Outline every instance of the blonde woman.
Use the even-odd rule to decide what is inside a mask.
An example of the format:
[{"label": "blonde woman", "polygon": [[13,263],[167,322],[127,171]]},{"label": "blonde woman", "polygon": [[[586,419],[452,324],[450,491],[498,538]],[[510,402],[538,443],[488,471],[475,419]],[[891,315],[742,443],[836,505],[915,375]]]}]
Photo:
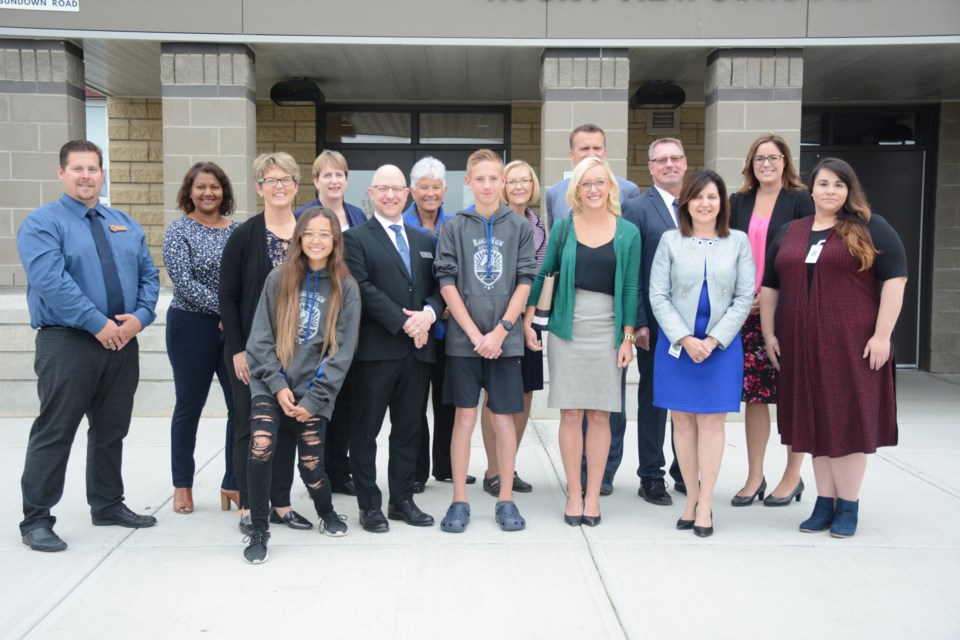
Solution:
[{"label": "blonde woman", "polygon": [[[559,441],[569,491],[563,520],[571,526],[600,524],[600,485],[611,442],[609,413],[621,411],[621,372],[632,361],[637,305],[640,252],[640,236],[637,227],[621,218],[617,183],[608,163],[600,158],[586,158],[575,167],[566,198],[574,214],[554,225],[539,274],[533,285],[524,318],[526,345],[534,352],[544,348],[532,324],[545,274],[560,271],[548,329],[550,333],[550,388],[547,405],[561,410]],[[580,473],[582,452],[586,449],[587,483],[583,492]],[[588,425],[585,438],[580,427],[585,413]]]}]

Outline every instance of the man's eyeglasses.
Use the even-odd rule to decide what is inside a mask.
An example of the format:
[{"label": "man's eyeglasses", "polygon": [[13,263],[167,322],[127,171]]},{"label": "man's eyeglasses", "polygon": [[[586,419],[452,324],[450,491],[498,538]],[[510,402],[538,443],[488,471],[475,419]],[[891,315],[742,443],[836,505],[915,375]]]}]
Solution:
[{"label": "man's eyeglasses", "polygon": [[385,185],[375,185],[371,187],[378,193],[382,195],[390,192],[398,195],[403,193],[406,190],[407,186]]},{"label": "man's eyeglasses", "polygon": [[757,165],[762,166],[765,162],[769,162],[770,165],[777,165],[784,159],[784,155],[777,154],[775,155],[764,156],[762,155],[758,155],[753,158],[753,163]]},{"label": "man's eyeglasses", "polygon": [[257,181],[259,185],[274,188],[278,183],[285,187],[290,187],[299,181],[295,176],[285,176],[282,178],[276,178],[272,177],[266,178],[261,178]]},{"label": "man's eyeglasses", "polygon": [[650,162],[661,166],[666,165],[668,161],[674,164],[678,164],[686,157],[682,155],[676,155],[674,156],[665,156],[652,159]]}]

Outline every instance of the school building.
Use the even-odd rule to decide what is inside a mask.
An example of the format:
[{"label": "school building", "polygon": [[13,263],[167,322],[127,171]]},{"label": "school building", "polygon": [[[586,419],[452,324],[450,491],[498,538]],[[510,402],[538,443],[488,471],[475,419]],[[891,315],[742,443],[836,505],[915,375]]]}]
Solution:
[{"label": "school building", "polygon": [[898,364],[936,372],[960,373],[960,2],[953,0],[426,0],[345,2],[232,0],[0,0],[0,286],[26,285],[14,243],[17,226],[32,209],[62,193],[55,171],[58,149],[68,139],[87,137],[101,143],[108,157],[104,200],[133,214],[145,228],[158,266],[165,225],[178,216],[174,198],[186,169],[197,160],[214,160],[228,172],[237,193],[240,219],[259,211],[250,163],[259,152],[282,149],[296,156],[304,174],[298,204],[315,198],[309,167],[321,148],[343,151],[351,167],[347,201],[371,209],[365,193],[375,167],[392,162],[406,171],[423,155],[437,156],[449,167],[447,210],[463,207],[462,175],[467,155],[481,145],[532,163],[545,187],[569,172],[568,135],[576,125],[592,122],[606,129],[608,157],[615,171],[644,187],[651,185],[646,165],[649,141],[665,135],[683,140],[690,168],[714,168],[735,190],[750,142],[765,131],[786,137],[803,172],[827,154],[845,158],[859,171],[874,210],[889,219],[903,238],[910,262],[910,279],[896,335]]}]

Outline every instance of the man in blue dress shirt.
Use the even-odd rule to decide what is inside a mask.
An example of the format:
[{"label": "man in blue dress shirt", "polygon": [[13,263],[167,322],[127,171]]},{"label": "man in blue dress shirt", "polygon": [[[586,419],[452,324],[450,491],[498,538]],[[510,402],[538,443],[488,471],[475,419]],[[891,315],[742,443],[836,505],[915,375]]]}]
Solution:
[{"label": "man in blue dress shirt", "polygon": [[17,246],[28,279],[27,298],[32,327],[37,329],[35,360],[41,413],[32,424],[21,483],[24,518],[20,525],[23,542],[36,551],[61,551],[68,545],[52,531],[56,520],[50,511],[61,499],[70,448],[83,415],[89,423],[86,476],[86,488],[93,524],[141,528],[156,525],[155,517],[135,514],[124,503],[121,469],[123,439],[128,432],[139,375],[137,334],[154,320],[160,279],[148,249],[143,230],[132,217],[98,202],[103,181],[102,152],[92,141],[70,141],[61,148],[58,175],[64,189],[64,196],[33,211],[18,229]]}]

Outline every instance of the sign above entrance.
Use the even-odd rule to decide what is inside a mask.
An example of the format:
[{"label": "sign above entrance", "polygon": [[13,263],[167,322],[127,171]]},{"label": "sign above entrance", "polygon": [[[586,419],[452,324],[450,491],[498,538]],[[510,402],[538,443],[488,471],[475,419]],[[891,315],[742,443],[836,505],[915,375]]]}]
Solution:
[{"label": "sign above entrance", "polygon": [[29,10],[70,12],[79,12],[79,4],[80,0],[0,0],[0,9]]}]

